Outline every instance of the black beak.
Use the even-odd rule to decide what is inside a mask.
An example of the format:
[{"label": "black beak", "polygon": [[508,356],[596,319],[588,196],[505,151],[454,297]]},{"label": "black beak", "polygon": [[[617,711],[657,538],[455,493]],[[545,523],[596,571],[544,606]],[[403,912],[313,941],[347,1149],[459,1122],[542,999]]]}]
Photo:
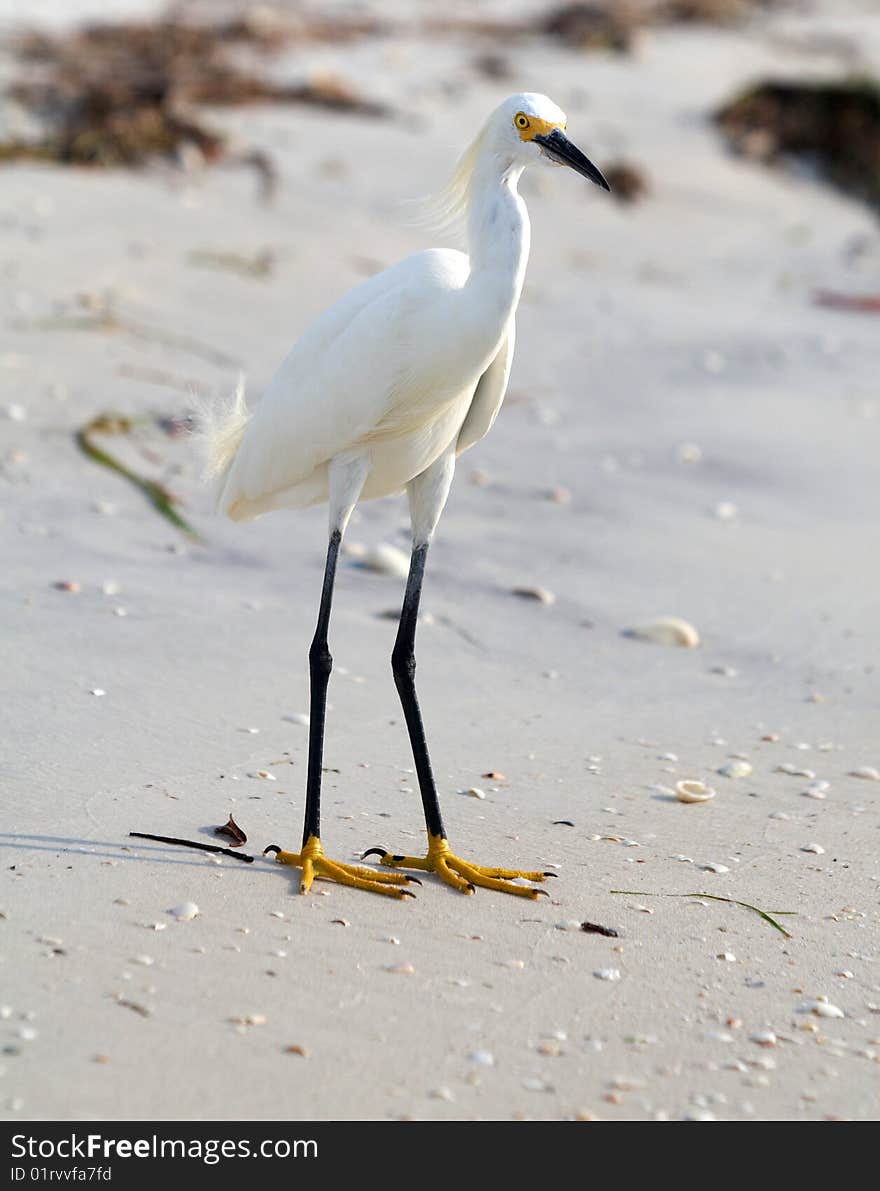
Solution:
[{"label": "black beak", "polygon": [[549,135],[536,135],[534,139],[550,159],[558,163],[567,165],[605,190],[610,192],[610,186],[601,172],[559,129],[554,129]]}]

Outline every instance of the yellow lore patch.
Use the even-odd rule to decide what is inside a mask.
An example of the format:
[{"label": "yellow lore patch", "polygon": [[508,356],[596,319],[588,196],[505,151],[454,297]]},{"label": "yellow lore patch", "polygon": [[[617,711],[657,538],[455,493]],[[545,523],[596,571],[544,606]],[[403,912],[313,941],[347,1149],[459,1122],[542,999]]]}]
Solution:
[{"label": "yellow lore patch", "polygon": [[566,124],[546,121],[519,111],[514,118],[514,124],[522,140],[526,142],[533,140],[538,135],[547,136],[557,128],[564,131]]}]

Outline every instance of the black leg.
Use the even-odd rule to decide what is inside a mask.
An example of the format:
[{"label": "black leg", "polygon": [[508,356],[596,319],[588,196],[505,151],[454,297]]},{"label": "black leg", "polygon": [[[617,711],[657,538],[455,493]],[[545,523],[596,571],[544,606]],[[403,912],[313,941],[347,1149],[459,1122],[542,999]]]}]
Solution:
[{"label": "black leg", "polygon": [[415,636],[428,544],[414,546],[396,641],[392,655],[392,666],[395,682],[401,701],[412,747],[428,832],[433,837],[446,838],[415,685]]},{"label": "black leg", "polygon": [[327,691],[332,665],[332,659],[328,645],[328,630],[341,534],[337,529],[332,534],[329,541],[317,627],[309,652],[310,676],[310,714],[309,745],[303,843],[304,847],[310,838],[320,838],[320,804]]}]

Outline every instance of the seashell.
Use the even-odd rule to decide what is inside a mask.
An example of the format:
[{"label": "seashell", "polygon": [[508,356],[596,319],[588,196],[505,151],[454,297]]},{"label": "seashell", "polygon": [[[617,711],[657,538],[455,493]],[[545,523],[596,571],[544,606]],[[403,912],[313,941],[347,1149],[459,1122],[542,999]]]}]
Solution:
[{"label": "seashell", "polygon": [[846,1017],[845,1012],[835,1005],[827,1001],[821,1000],[817,1000],[812,1002],[808,1002],[803,1008],[816,1016],[828,1019],[842,1019]]},{"label": "seashell", "polygon": [[408,555],[397,547],[389,543],[382,542],[366,550],[359,560],[358,565],[377,574],[385,574],[400,578],[407,578],[409,571],[410,561]]},{"label": "seashell", "polygon": [[802,852],[820,855],[825,853],[824,847],[816,843],[809,843],[801,847]]},{"label": "seashell", "polygon": [[830,782],[819,780],[809,784],[803,792],[804,796],[819,800],[824,800],[827,796],[827,792],[830,787]]},{"label": "seashell", "polygon": [[613,968],[599,969],[594,971],[593,974],[597,979],[609,982],[615,982],[621,980],[621,973],[619,969]]},{"label": "seashell", "polygon": [[753,771],[753,767],[748,761],[741,759],[733,759],[720,766],[717,771],[721,775],[733,779],[750,776]]},{"label": "seashell", "polygon": [[179,921],[190,921],[199,915],[199,908],[193,901],[186,901],[175,906],[168,912]]},{"label": "seashell", "polygon": [[809,780],[815,779],[816,775],[814,771],[806,768],[802,768],[790,762],[786,762],[777,767],[776,772],[784,773],[790,775],[803,777]]},{"label": "seashell", "polygon": [[865,780],[876,781],[880,781],[880,771],[876,767],[868,766],[863,766],[857,768],[850,772],[850,776]]},{"label": "seashell", "polygon": [[485,791],[476,787],[471,787],[466,792],[468,796],[481,800],[485,799],[486,795]]},{"label": "seashell", "polygon": [[758,1045],[769,1048],[777,1046],[777,1037],[773,1031],[768,1029],[759,1031],[749,1036],[749,1040]]},{"label": "seashell", "polygon": [[687,779],[675,783],[675,794],[678,801],[685,803],[698,803],[707,801],[715,797],[716,792],[711,787],[707,786],[701,781],[693,779]]},{"label": "seashell", "polygon": [[727,873],[730,871],[729,867],[723,864],[715,862],[709,862],[700,866],[703,870],[717,874],[722,874]]},{"label": "seashell", "polygon": [[663,645],[690,648],[696,648],[700,643],[698,631],[692,624],[678,617],[664,615],[645,625],[627,631],[626,635],[636,639]]}]

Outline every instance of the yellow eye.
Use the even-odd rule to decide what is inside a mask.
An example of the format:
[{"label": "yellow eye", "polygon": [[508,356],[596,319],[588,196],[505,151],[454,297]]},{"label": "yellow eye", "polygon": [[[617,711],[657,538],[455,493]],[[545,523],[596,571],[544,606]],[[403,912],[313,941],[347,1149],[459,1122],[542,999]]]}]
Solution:
[{"label": "yellow eye", "polygon": [[523,129],[527,129],[529,126],[529,119],[523,113],[519,113],[515,118],[515,123],[518,128]]}]

